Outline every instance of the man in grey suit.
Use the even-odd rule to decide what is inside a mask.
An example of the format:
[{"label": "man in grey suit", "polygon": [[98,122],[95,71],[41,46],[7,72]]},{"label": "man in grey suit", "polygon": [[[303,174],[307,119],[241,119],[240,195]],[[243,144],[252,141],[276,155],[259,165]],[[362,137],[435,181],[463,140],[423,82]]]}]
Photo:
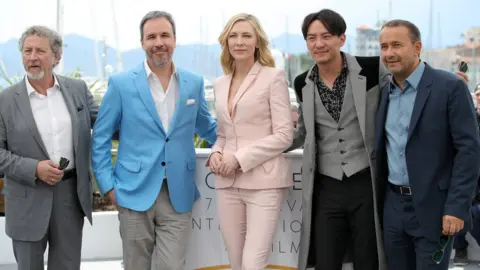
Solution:
[{"label": "man in grey suit", "polygon": [[379,98],[380,86],[388,81],[389,75],[378,57],[356,57],[340,51],[345,42],[346,23],[341,15],[331,10],[325,9],[305,17],[302,29],[309,51],[317,64],[295,78],[294,87],[299,103],[299,117],[292,149],[304,145],[302,173],[303,199],[303,217],[299,259],[299,269],[304,270],[308,266],[323,270],[340,270],[350,237],[353,245],[352,257],[355,270],[370,270],[385,269],[381,240],[375,178],[374,130],[375,116]]},{"label": "man in grey suit", "polygon": [[[49,248],[48,269],[59,270],[80,270],[82,234],[85,215],[91,223],[92,215],[92,199],[90,167],[90,140],[91,128],[96,118],[98,107],[84,82],[53,74],[53,69],[61,59],[63,42],[60,36],[54,31],[42,26],[32,26],[25,31],[18,42],[27,76],[22,81],[8,88],[0,93],[0,171],[5,172],[6,222],[6,234],[12,239],[14,252],[19,270],[44,269],[44,253],[48,242]],[[70,162],[59,162],[63,158]]]}]

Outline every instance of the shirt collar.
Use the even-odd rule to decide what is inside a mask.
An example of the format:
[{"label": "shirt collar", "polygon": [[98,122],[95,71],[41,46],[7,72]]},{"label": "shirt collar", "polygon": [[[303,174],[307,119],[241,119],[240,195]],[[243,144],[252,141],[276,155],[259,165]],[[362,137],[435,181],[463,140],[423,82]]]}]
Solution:
[{"label": "shirt collar", "polygon": [[[404,83],[404,87],[410,86],[414,89],[416,90],[417,89],[423,74],[425,68],[425,64],[421,59],[419,64],[416,68],[407,78]],[[393,89],[397,86],[392,75],[390,82]]]},{"label": "shirt collar", "polygon": [[[144,66],[146,73],[148,79],[153,73],[148,64],[146,58],[144,62]],[[172,62],[173,68],[173,74],[171,75],[175,75],[175,78],[176,76],[178,80],[178,71],[175,64],[173,63]]]},{"label": "shirt collar", "polygon": [[[29,76],[25,75],[25,79],[27,91],[28,96],[29,96],[36,91],[29,81],[28,77]],[[54,81],[54,86],[52,86],[56,89],[60,89],[60,86],[56,76],[53,73]]]}]

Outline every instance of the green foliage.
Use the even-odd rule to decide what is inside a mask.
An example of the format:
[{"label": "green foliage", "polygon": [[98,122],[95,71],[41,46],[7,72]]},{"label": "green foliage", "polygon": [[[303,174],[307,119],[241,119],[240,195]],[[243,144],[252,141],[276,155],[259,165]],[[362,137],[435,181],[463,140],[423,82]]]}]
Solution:
[{"label": "green foliage", "polygon": [[[18,76],[10,77],[8,76],[7,72],[3,69],[1,65],[0,66],[0,78],[4,80],[8,85],[9,86],[13,85],[18,82],[23,78]],[[4,90],[4,86],[3,88],[0,84],[0,91]]]},{"label": "green foliage", "polygon": [[207,145],[208,145],[207,141],[206,141],[202,139],[196,134],[194,136],[194,144],[195,148],[208,148]]}]

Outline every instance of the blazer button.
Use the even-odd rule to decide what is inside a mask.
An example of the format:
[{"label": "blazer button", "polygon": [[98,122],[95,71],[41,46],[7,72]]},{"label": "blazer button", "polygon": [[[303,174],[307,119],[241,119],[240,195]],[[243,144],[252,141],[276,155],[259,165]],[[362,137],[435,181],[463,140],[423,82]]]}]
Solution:
[{"label": "blazer button", "polygon": [[347,152],[343,150],[342,151],[341,149],[340,154],[345,154]]},{"label": "blazer button", "polygon": [[164,162],[162,162],[161,165],[164,166],[167,164]]},{"label": "blazer button", "polygon": [[165,138],[167,139],[164,141],[169,142],[169,138]]}]

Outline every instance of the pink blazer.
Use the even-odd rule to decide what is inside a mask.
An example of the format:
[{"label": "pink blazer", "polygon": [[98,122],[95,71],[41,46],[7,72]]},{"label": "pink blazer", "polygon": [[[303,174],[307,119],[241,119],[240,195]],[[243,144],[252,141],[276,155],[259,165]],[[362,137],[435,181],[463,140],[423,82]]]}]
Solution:
[{"label": "pink blazer", "polygon": [[233,98],[232,108],[233,113],[231,117],[228,108],[228,94],[232,78],[231,74],[217,79],[214,84],[214,91],[216,103],[217,121],[217,140],[212,148],[212,152],[233,153],[240,165],[240,170],[235,172],[231,177],[216,176],[216,188],[234,187],[248,189],[258,189],[279,188],[292,186],[293,182],[290,167],[282,153],[291,145],[293,138],[293,123],[287,82],[283,70],[263,66],[256,61]]}]

